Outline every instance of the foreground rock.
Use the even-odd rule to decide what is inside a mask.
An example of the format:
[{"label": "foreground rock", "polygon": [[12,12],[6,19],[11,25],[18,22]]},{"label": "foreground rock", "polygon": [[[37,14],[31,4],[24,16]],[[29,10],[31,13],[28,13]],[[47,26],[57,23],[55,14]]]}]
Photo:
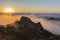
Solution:
[{"label": "foreground rock", "polygon": [[5,27],[1,25],[0,28],[0,40],[60,40],[59,36],[60,38],[60,36],[56,35],[53,34],[49,32],[43,28],[40,22],[36,23],[32,22],[28,17],[22,17],[21,20],[15,22],[14,25],[10,24],[7,24],[7,25],[6,29]]}]

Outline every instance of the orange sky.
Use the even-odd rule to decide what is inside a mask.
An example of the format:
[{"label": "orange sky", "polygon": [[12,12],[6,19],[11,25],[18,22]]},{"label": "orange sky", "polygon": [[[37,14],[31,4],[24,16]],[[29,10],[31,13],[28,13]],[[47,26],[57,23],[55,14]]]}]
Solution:
[{"label": "orange sky", "polygon": [[39,13],[50,13],[57,12],[58,13],[59,12],[60,14],[60,0],[0,0],[0,12],[3,12],[4,8],[10,7],[14,9],[16,13],[17,12],[26,12]]},{"label": "orange sky", "polygon": [[[60,12],[60,9],[38,9],[40,10],[36,9],[32,8],[34,9],[25,9],[21,8],[17,9],[19,8],[9,7],[11,8],[14,8],[12,9],[16,12],[25,12],[36,13],[53,13],[58,12],[56,13]],[[4,12],[5,8],[8,8],[8,7],[4,7],[4,8],[0,8],[0,12]]]}]

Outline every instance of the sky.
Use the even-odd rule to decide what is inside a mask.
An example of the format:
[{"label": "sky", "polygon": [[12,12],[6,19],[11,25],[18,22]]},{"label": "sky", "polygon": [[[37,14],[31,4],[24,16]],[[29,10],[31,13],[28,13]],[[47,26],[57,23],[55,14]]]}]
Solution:
[{"label": "sky", "polygon": [[56,12],[60,13],[59,10],[60,12],[60,0],[0,0],[0,13],[2,10],[3,9],[7,7],[11,7],[15,9],[17,13],[18,12],[27,12],[40,13],[52,13]]}]

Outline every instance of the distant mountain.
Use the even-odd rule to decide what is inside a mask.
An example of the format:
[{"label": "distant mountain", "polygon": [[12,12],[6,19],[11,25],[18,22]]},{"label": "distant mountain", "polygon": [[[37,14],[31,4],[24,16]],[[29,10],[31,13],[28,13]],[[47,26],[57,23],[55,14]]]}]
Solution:
[{"label": "distant mountain", "polygon": [[31,15],[31,13],[12,13],[13,16],[20,15]]},{"label": "distant mountain", "polygon": [[3,13],[0,13],[0,15],[3,15]]}]

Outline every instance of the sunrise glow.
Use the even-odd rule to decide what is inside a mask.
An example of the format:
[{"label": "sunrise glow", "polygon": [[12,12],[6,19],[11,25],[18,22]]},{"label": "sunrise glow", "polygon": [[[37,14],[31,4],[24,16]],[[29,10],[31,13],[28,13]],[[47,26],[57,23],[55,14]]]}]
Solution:
[{"label": "sunrise glow", "polygon": [[14,11],[14,9],[12,8],[6,8],[5,7],[4,12],[9,13],[15,12]]}]

